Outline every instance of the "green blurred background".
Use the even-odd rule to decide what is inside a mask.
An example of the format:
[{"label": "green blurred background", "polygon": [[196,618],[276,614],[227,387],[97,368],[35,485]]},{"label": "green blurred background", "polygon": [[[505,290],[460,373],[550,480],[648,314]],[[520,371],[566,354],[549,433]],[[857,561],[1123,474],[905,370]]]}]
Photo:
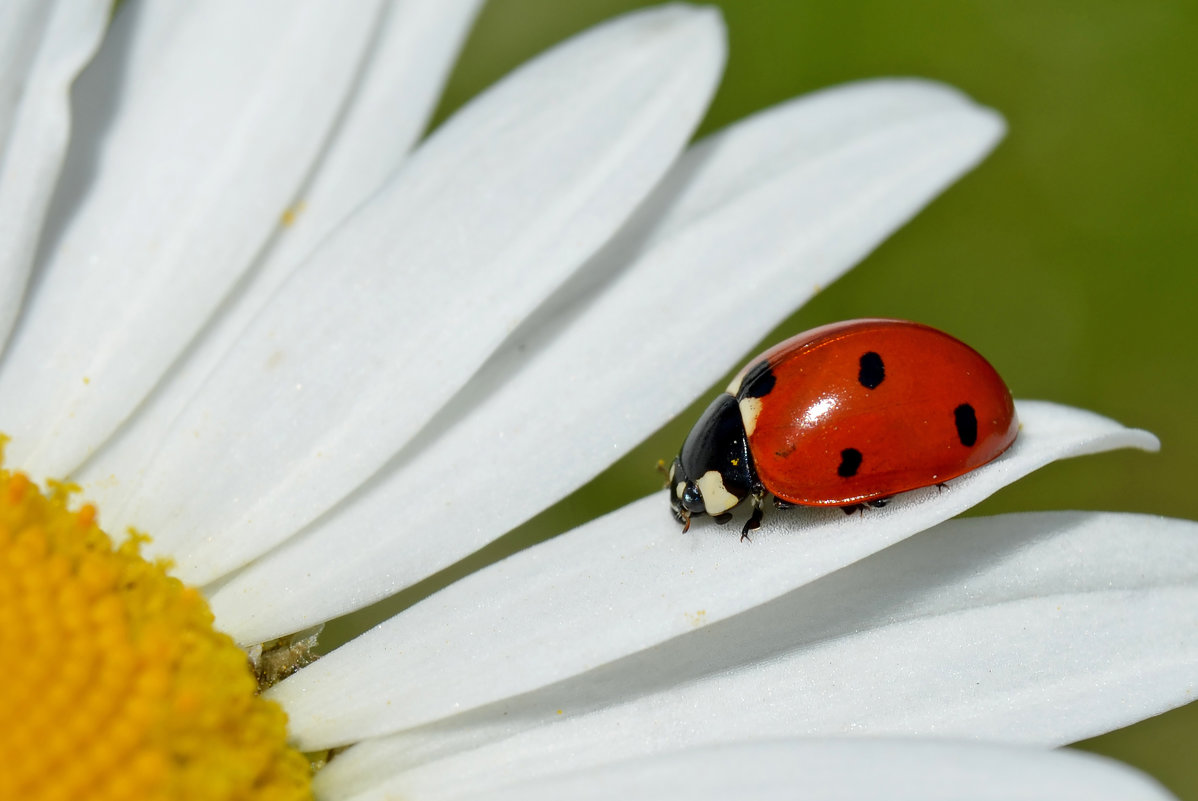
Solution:
[{"label": "green blurred background", "polygon": [[[1198,463],[1198,428],[1194,409],[1198,289],[1191,273],[1198,219],[1198,186],[1192,138],[1196,120],[1198,2],[1179,0],[1152,2],[945,0],[918,2],[820,2],[793,0],[728,0],[720,3],[729,29],[730,53],[725,77],[699,135],[796,95],[844,81],[885,75],[920,75],[953,84],[1006,115],[1011,130],[994,155],[854,270],[775,330],[768,342],[832,320],[865,316],[893,316],[920,320],[951,332],[988,355],[1019,398],[1041,398],[1086,407],[1156,433],[1164,444],[1159,455],[1125,451],[1057,463],[1009,488],[975,510],[980,514],[1039,509],[1124,510],[1198,519],[1198,493],[1192,485]],[[529,56],[602,19],[648,3],[613,0],[491,0],[479,19],[438,111],[438,121]],[[581,491],[481,553],[368,613],[380,619],[457,576],[660,488],[656,459],[673,455],[706,398]],[[1183,799],[1198,801],[1198,705],[1193,705],[1081,745],[1149,771]]]}]

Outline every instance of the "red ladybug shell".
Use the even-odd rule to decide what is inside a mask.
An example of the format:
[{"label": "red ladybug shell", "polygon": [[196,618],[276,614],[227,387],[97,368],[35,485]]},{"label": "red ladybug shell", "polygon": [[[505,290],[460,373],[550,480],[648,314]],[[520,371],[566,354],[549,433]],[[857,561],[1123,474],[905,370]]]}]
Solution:
[{"label": "red ladybug shell", "polygon": [[947,481],[995,459],[1013,443],[1018,429],[1012,398],[1001,377],[981,355],[960,341],[931,327],[901,320],[869,319],[838,323],[814,329],[771,348],[735,378],[728,391],[737,398],[758,477],[767,491],[790,503],[814,506],[855,504]]}]

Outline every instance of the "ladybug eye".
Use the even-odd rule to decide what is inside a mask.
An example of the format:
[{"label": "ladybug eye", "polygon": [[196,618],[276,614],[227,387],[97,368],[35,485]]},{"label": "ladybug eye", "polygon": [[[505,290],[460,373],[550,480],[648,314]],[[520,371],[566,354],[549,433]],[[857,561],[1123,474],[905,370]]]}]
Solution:
[{"label": "ladybug eye", "polygon": [[692,482],[688,482],[682,496],[681,500],[682,504],[689,512],[702,514],[705,510],[705,507],[702,495],[696,484]]}]

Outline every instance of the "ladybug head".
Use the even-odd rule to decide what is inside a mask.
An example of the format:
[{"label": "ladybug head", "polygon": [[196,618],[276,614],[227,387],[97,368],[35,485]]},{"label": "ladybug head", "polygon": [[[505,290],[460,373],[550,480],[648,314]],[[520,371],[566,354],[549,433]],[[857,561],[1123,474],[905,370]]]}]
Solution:
[{"label": "ladybug head", "polygon": [[687,478],[680,457],[674,460],[670,468],[668,476],[668,487],[672,512],[676,520],[684,524],[684,532],[688,530],[691,515],[703,515],[706,511],[702,494],[695,481]]},{"label": "ladybug head", "polygon": [[686,438],[679,455],[673,462],[668,472],[668,488],[673,516],[688,530],[692,516],[708,514],[725,523],[730,517],[729,511],[754,491],[757,483],[743,423],[736,399],[728,394],[722,394],[712,402]]}]

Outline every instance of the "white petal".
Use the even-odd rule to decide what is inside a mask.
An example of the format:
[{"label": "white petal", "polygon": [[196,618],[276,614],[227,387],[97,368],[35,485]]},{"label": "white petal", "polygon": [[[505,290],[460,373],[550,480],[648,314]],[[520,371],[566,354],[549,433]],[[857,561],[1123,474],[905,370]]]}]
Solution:
[{"label": "white petal", "polygon": [[298,204],[295,222],[284,231],[282,241],[269,256],[271,261],[294,262],[304,256],[359,204],[377,191],[401,164],[425,128],[441,90],[482,0],[441,0],[431,4],[420,0],[390,0],[369,62],[326,156]]},{"label": "white petal", "polygon": [[[691,149],[634,221],[527,325],[521,327],[437,421],[444,435],[425,436],[368,489],[241,574],[211,598],[223,628],[245,642],[259,642],[315,624],[408,586],[474,550],[564,496],[608,465],[691,401],[791,310],[842,273],[991,147],[1002,129],[1000,119],[945,86],[918,81],[876,81],[821,92],[763,113]],[[690,359],[680,343],[696,343],[703,356]]]},{"label": "white petal", "polygon": [[942,491],[935,487],[903,494],[884,509],[847,517],[841,510],[798,510],[770,515],[749,545],[738,542],[739,528],[698,524],[684,537],[670,516],[665,496],[648,498],[467,577],[372,630],[270,690],[288,709],[295,738],[308,751],[410,727],[558,682],[763,604],[958,514],[1009,483],[1055,459],[1119,447],[1155,448],[1156,438],[1087,412],[1040,402],[1022,402],[1017,408],[1023,427],[1015,445],[998,460],[956,480]]},{"label": "white petal", "polygon": [[388,9],[371,58],[310,184],[295,207],[294,220],[279,231],[262,261],[211,323],[201,338],[143,404],[134,417],[72,478],[84,486],[92,500],[115,504],[122,493],[128,493],[130,482],[115,485],[108,477],[132,477],[142,469],[192,395],[236,341],[249,322],[318,242],[392,175],[403,161],[431,114],[441,86],[478,7],[479,0],[443,0],[435,4],[416,0],[394,0]]},{"label": "white petal", "polygon": [[478,786],[449,775],[430,775],[425,782],[402,781],[370,787],[371,777],[348,773],[336,760],[316,778],[317,793],[323,798],[362,801],[392,798],[418,798],[424,801],[461,798],[507,801],[618,799],[624,801],[668,799],[695,801],[746,798],[755,800],[861,801],[939,801],[1018,801],[1025,798],[1048,801],[1165,801],[1174,798],[1150,777],[1112,760],[1076,751],[1047,751],[963,742],[908,739],[801,740],[797,739],[729,743],[607,764],[594,768],[521,782],[518,774],[501,766]]},{"label": "white petal", "polygon": [[0,117],[0,348],[2,352],[23,297],[41,227],[66,153],[70,130],[69,90],[74,79],[98,47],[106,25],[111,4],[106,0],[11,0],[0,7]]},{"label": "white petal", "polygon": [[[318,0],[244,3],[235,1],[171,5],[171,19],[146,26],[159,41],[132,45],[140,69],[133,71],[106,45],[97,61],[111,69],[112,117],[98,141],[75,142],[68,163],[81,195],[57,201],[66,205],[65,228],[49,238],[45,263],[13,334],[0,377],[0,421],[12,437],[10,461],[37,475],[65,475],[101,443],[138,404],[257,255],[306,176],[343,104],[378,16],[378,3],[360,2],[343,7]],[[140,9],[130,7],[119,14],[121,24],[137,25]]]},{"label": "white petal", "polygon": [[[1198,659],[1198,524],[1145,516],[1071,512],[953,520],[758,608],[535,693],[513,698],[418,729],[356,746],[329,768],[364,777],[394,776],[395,787],[446,781],[485,783],[498,771],[530,778],[648,754],[751,737],[917,735],[991,740],[1039,746],[1057,745],[1125,725],[1192,700]],[[760,571],[743,568],[746,554],[732,552],[724,566],[750,586]],[[506,666],[502,653],[472,675],[473,684],[484,684]],[[434,630],[428,640],[410,642],[413,660],[440,635]],[[560,643],[556,660],[577,646],[571,638]],[[644,622],[614,620],[607,627],[631,628]],[[591,627],[585,632],[598,638],[607,632]],[[305,719],[291,708],[294,725]]]},{"label": "white petal", "polygon": [[239,566],[307,523],[374,473],[460,387],[518,322],[612,234],[675,159],[704,111],[723,62],[723,27],[715,11],[671,6],[628,15],[576,38],[529,64],[463,110],[423,145],[392,181],[316,252],[280,290],[178,419],[119,519],[154,532],[157,553],[170,553],[185,580],[201,584]]}]

